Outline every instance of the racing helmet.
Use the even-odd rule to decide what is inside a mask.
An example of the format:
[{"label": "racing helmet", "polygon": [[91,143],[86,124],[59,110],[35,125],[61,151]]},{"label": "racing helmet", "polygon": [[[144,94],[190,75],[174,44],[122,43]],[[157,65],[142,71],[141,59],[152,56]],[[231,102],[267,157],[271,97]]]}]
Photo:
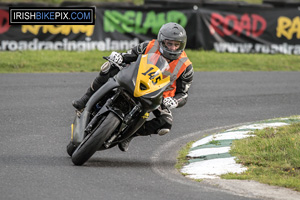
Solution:
[{"label": "racing helmet", "polygon": [[[157,39],[159,43],[159,50],[162,55],[166,58],[172,60],[174,60],[178,59],[181,54],[184,50],[186,45],[187,39],[187,37],[185,29],[179,24],[172,22],[164,24],[161,28],[160,28]],[[165,44],[165,40],[177,41],[181,43],[178,49],[174,50],[174,51],[169,49]]]}]

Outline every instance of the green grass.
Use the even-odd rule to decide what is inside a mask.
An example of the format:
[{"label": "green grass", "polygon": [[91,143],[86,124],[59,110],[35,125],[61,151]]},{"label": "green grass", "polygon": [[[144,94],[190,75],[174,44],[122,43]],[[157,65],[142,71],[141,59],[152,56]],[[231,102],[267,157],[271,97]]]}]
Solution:
[{"label": "green grass", "polygon": [[14,52],[8,51],[4,52],[0,52],[0,73],[25,73],[48,72],[88,72],[99,71],[101,66],[105,61],[101,56],[106,56],[110,54],[110,52],[102,52],[94,51],[88,52],[66,51],[48,51],[18,51]]},{"label": "green grass", "polygon": [[[252,133],[257,136],[234,141],[231,147],[230,154],[236,157],[236,161],[249,169],[242,174],[232,173],[221,175],[221,178],[226,179],[254,180],[266,184],[289,188],[300,192],[300,127],[299,116],[292,116],[287,119],[282,119],[283,122],[291,123],[291,125],[275,128],[267,128],[262,130],[258,130]],[[187,155],[189,152],[191,147],[194,142],[190,142],[178,152],[177,163],[175,167],[179,170],[185,165],[188,164],[188,159]],[[274,120],[268,120],[264,122],[271,122]],[[277,119],[273,119],[277,122],[281,120]],[[215,144],[215,140],[210,143]]]},{"label": "green grass", "polygon": [[175,166],[176,169],[179,170],[186,164],[188,163],[188,161],[186,157],[189,152],[190,149],[192,145],[195,141],[191,141],[182,148],[179,150],[177,158],[177,162]]},{"label": "green grass", "polygon": [[219,53],[212,51],[199,51],[187,50],[187,53],[197,71],[300,71],[300,62],[299,55],[294,55],[272,54],[245,54],[235,53],[237,54],[229,53]]},{"label": "green grass", "polygon": [[278,128],[269,128],[253,132],[257,136],[234,141],[230,151],[230,154],[237,157],[237,162],[242,164],[248,168],[248,170],[241,174],[230,174],[222,175],[222,178],[231,179],[254,180],[262,183],[284,187],[290,188],[300,192],[300,123],[296,123],[291,125]]},{"label": "green grass", "polygon": [[[101,66],[105,61],[102,57],[107,56],[112,52],[108,51],[61,51],[50,51],[45,50],[41,51],[0,51],[0,73],[26,73],[49,72],[90,72],[99,71]],[[265,54],[244,54],[218,53],[213,51],[193,50],[185,50],[193,64],[195,71],[300,71],[300,60],[298,55],[287,55],[277,54],[273,55]]]}]

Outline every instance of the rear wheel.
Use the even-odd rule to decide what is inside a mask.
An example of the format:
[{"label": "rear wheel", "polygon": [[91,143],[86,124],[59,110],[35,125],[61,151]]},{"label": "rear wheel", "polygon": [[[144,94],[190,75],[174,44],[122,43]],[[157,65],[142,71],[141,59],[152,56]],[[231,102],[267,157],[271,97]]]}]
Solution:
[{"label": "rear wheel", "polygon": [[82,165],[99,149],[112,133],[113,133],[120,123],[120,120],[114,113],[110,112],[101,124],[97,126],[91,134],[88,134],[77,148],[72,155],[72,162],[76,165]]}]

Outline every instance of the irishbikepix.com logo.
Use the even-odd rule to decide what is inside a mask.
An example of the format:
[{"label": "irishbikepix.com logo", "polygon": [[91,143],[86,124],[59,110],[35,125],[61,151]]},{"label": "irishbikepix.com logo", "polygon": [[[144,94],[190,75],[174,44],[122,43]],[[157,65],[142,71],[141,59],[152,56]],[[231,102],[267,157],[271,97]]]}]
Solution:
[{"label": "irishbikepix.com logo", "polygon": [[95,7],[50,7],[52,8],[46,7],[29,7],[31,8],[25,7],[9,7],[9,24],[12,25],[95,25]]}]

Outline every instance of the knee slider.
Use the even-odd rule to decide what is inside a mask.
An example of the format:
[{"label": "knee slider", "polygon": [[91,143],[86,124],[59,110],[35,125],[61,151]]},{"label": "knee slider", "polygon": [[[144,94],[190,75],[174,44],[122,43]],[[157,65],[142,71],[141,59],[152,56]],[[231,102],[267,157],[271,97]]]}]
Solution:
[{"label": "knee slider", "polygon": [[165,128],[158,130],[157,134],[161,136],[162,136],[170,132],[170,129],[166,128]]},{"label": "knee slider", "polygon": [[161,136],[162,136],[170,132],[172,125],[172,116],[170,115],[163,115],[159,117],[161,118],[160,119],[162,126],[157,130],[157,134]]},{"label": "knee slider", "polygon": [[171,129],[172,125],[173,119],[172,115],[163,115],[159,117],[163,125],[163,128],[167,128]]},{"label": "knee slider", "polygon": [[101,73],[103,74],[107,74],[109,72],[111,65],[109,61],[105,62],[101,67]]}]

